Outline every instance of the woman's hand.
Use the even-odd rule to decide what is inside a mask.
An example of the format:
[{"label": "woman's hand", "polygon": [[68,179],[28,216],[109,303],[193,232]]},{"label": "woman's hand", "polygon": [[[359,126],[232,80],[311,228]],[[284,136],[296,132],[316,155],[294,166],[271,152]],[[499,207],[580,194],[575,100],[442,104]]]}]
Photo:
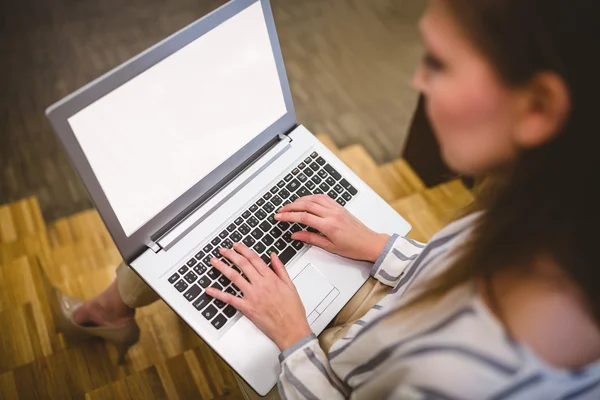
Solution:
[{"label": "woman's hand", "polygon": [[219,249],[222,255],[240,268],[247,280],[235,270],[216,258],[211,259],[211,264],[236,285],[243,292],[243,299],[210,287],[205,290],[207,294],[233,306],[241,312],[249,319],[283,351],[312,332],[306,318],[306,312],[294,285],[285,268],[275,253],[271,254],[272,271],[256,253],[240,243],[235,243],[232,249]]},{"label": "woman's hand", "polygon": [[369,229],[343,207],[326,195],[314,195],[301,198],[281,208],[274,218],[279,221],[294,222],[307,225],[319,231],[322,235],[306,231],[300,231],[293,234],[291,238],[315,245],[333,253],[349,258],[375,262],[383,250],[390,236],[385,234],[380,234]]}]

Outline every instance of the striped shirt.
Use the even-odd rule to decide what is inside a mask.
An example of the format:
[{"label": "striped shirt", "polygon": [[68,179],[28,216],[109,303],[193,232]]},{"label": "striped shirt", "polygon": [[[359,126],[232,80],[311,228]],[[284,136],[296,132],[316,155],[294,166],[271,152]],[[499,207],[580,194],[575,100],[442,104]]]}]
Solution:
[{"label": "striped shirt", "polygon": [[309,335],[280,355],[281,367],[278,388],[282,399],[512,399],[600,399],[600,361],[578,371],[555,368],[545,363],[526,346],[511,339],[503,326],[488,309],[476,292],[473,284],[464,285],[451,291],[435,303],[414,307],[403,307],[424,287],[423,283],[448,268],[457,252],[452,250],[463,243],[468,236],[478,214],[472,214],[449,225],[433,237],[427,245],[394,235],[389,241],[373,267],[370,275],[394,289],[350,328],[346,336],[334,343],[327,355],[321,348],[315,335]]}]

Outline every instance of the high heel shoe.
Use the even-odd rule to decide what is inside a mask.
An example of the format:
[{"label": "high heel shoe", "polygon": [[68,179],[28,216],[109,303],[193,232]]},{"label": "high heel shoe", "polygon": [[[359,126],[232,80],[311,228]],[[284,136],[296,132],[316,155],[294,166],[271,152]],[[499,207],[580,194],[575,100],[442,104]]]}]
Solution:
[{"label": "high heel shoe", "polygon": [[101,338],[114,344],[118,353],[118,363],[123,365],[128,349],[139,341],[140,331],[137,321],[133,320],[125,325],[116,327],[108,326],[98,326],[88,327],[77,324],[73,320],[73,314],[84,302],[83,300],[66,295],[52,285],[41,265],[39,260],[37,260],[37,265],[43,284],[56,327],[57,331],[61,332],[70,343],[76,343],[94,338]]}]

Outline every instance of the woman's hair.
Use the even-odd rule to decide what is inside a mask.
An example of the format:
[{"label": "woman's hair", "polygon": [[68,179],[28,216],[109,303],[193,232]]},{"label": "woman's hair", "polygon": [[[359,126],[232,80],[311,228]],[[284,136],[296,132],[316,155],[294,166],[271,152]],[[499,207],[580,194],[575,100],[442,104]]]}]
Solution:
[{"label": "woman's hair", "polygon": [[460,29],[490,63],[505,84],[512,87],[526,85],[540,72],[554,72],[562,78],[569,90],[571,107],[568,119],[554,140],[537,148],[522,152],[513,167],[502,176],[493,178],[474,206],[485,211],[477,222],[470,240],[463,247],[452,267],[431,283],[428,295],[441,294],[474,278],[488,279],[494,274],[511,268],[526,273],[538,255],[549,255],[580,287],[596,320],[600,322],[600,237],[600,148],[599,144],[600,88],[600,0],[441,0]]}]

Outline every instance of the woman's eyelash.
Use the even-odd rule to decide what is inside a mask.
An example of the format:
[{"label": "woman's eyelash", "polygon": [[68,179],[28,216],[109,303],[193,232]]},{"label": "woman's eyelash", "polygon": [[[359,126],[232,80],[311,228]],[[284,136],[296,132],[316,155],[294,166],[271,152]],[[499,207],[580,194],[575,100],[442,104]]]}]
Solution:
[{"label": "woman's eyelash", "polygon": [[438,71],[443,69],[444,68],[444,64],[438,59],[432,55],[430,54],[426,54],[424,58],[424,64],[428,67],[434,70]]}]

